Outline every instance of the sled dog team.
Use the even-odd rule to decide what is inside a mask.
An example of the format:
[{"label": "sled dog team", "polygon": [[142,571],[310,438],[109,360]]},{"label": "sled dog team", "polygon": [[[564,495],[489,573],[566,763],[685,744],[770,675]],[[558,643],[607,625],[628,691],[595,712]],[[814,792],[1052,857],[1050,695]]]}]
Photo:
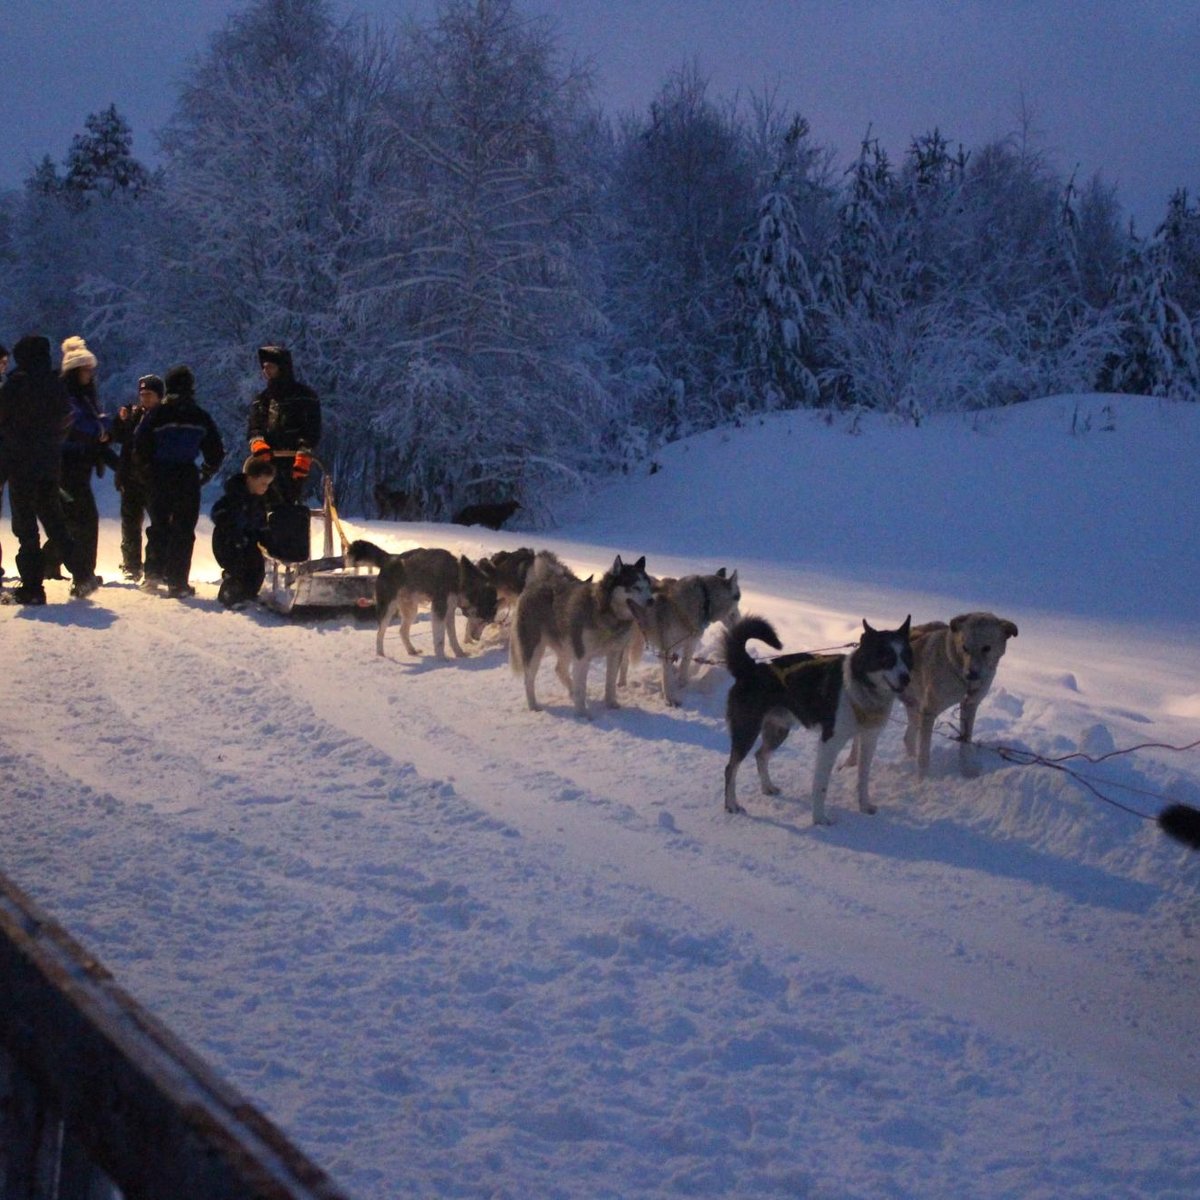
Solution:
[{"label": "sled dog team", "polygon": [[838,753],[852,743],[847,765],[856,765],[859,810],[872,814],[868,778],[878,739],[898,698],[907,710],[906,748],[923,778],[928,771],[935,718],[955,704],[959,705],[961,773],[977,775],[972,740],[976,710],[990,688],[1009,639],[1018,635],[1016,624],[987,612],[969,612],[944,621],[877,631],[864,619],[861,642],[847,654],[792,653],[761,661],[751,657],[746,643],[757,640],[779,651],[783,646],[768,620],[740,614],[737,572],[657,579],[647,574],[644,557],[628,564],[619,556],[600,578],[579,579],[552,551],[502,551],[476,562],[441,549],[415,549],[393,555],[362,539],[347,548],[347,566],[376,566],[377,653],[382,655],[385,630],[398,613],[406,652],[416,655],[409,631],[420,604],[430,604],[435,654],[444,658],[446,638],[457,657],[465,655],[455,632],[455,610],[465,612],[468,640],[476,640],[504,605],[512,611],[508,653],[513,671],[522,675],[529,709],[540,710],[536,689],[537,672],[548,649],[556,655],[556,672],[579,716],[587,716],[587,677],[593,660],[605,661],[605,704],[617,708],[617,686],[624,683],[628,664],[649,646],[661,657],[663,698],[678,706],[704,632],[713,623],[723,624],[724,661],[733,678],[725,711],[732,744],[724,778],[725,810],[741,813],[736,791],[737,770],[752,748],[763,794],[778,795],[768,770],[769,758],[797,724],[820,733],[811,797],[814,824],[829,824],[825,797]]}]

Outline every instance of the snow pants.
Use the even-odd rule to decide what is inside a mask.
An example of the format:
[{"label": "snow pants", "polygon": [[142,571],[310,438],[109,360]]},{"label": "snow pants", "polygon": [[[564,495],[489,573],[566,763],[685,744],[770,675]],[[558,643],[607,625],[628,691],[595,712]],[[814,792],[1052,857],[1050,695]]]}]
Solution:
[{"label": "snow pants", "polygon": [[154,467],[150,482],[148,508],[150,523],[146,536],[147,577],[155,577],[151,567],[161,567],[161,580],[169,587],[188,585],[195,538],[195,530],[200,511],[201,492],[197,468],[192,463],[180,466]]}]

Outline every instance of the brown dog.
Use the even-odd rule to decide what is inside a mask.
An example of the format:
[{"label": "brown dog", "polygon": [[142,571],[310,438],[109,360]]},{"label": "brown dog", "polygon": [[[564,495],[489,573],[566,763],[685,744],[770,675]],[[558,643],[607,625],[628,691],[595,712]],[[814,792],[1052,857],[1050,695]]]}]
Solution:
[{"label": "brown dog", "polygon": [[901,698],[907,709],[908,723],[904,743],[909,756],[916,754],[919,776],[928,774],[933,729],[937,716],[957,702],[960,707],[960,770],[966,778],[979,774],[971,742],[977,708],[990,689],[1008,639],[1018,635],[1017,625],[988,612],[973,612],[957,615],[949,623],[933,622],[913,627],[911,637],[914,660],[911,682]]}]

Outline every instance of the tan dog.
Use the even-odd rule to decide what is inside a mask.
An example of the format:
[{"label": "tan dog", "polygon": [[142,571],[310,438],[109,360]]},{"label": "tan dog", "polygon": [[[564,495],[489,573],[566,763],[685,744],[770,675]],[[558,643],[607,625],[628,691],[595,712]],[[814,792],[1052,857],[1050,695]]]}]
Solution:
[{"label": "tan dog", "polygon": [[736,569],[730,574],[722,568],[714,574],[656,579],[653,583],[653,602],[633,632],[628,653],[622,662],[619,683],[625,685],[628,662],[639,662],[648,643],[661,658],[663,696],[668,705],[677,706],[681,703],[682,691],[689,681],[695,653],[708,626],[716,621],[731,629],[739,618],[740,591]]},{"label": "tan dog", "polygon": [[901,698],[907,709],[908,723],[904,741],[909,756],[916,754],[919,776],[928,774],[933,729],[937,716],[957,702],[960,707],[960,770],[966,778],[979,774],[971,742],[977,708],[990,689],[1008,639],[1018,635],[1017,625],[988,612],[971,612],[955,616],[949,623],[933,622],[914,627],[910,633],[914,659],[911,682]]}]

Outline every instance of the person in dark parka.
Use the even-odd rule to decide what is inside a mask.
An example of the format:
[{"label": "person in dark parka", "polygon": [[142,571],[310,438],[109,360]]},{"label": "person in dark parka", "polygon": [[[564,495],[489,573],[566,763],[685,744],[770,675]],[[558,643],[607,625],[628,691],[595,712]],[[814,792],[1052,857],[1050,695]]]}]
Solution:
[{"label": "person in dark parka", "polygon": [[268,496],[268,508],[280,503],[292,503],[301,500],[321,433],[321,410],[319,400],[314,390],[296,379],[290,351],[279,344],[259,347],[258,358],[267,386],[256,395],[251,405],[247,429],[250,453],[254,457],[273,460],[276,468],[275,484]]},{"label": "person in dark parka", "polygon": [[[147,532],[147,559],[161,565],[161,578],[147,572],[141,586],[145,591],[156,592],[160,584],[166,584],[168,597],[182,598],[196,594],[188,581],[199,513],[201,486],[218,470],[226,454],[219,432],[210,415],[196,403],[194,374],[189,367],[182,365],[170,369],[164,377],[166,400],[140,422],[134,437],[134,463],[146,472],[149,483],[150,526]],[[203,465],[198,469],[196,458],[201,457]]]},{"label": "person in dark parka", "polygon": [[[120,408],[112,427],[112,441],[120,446],[120,457],[115,473],[115,486],[120,495],[122,573],[127,580],[138,582],[142,576],[143,558],[143,526],[148,507],[149,483],[144,466],[135,461],[133,450],[134,437],[143,418],[161,403],[165,393],[165,384],[159,376],[149,373],[138,380],[137,403]],[[161,579],[162,567],[147,555],[146,572]]]},{"label": "person in dark parka", "polygon": [[266,543],[269,535],[265,495],[275,477],[275,468],[271,460],[249,457],[241,473],[231,476],[226,482],[223,495],[214,505],[211,512],[213,524],[212,547],[214,556],[223,571],[218,600],[227,607],[237,607],[257,596],[265,577],[265,561],[259,545]]},{"label": "person in dark parka", "polygon": [[18,542],[16,565],[22,583],[11,595],[18,603],[45,604],[44,557],[38,524],[55,543],[74,580],[74,593],[85,596],[91,577],[68,530],[60,494],[63,439],[71,423],[71,408],[63,381],[53,369],[49,340],[40,334],[22,337],[12,349],[16,367],[0,387],[0,469],[7,475],[12,513],[12,531]]}]

